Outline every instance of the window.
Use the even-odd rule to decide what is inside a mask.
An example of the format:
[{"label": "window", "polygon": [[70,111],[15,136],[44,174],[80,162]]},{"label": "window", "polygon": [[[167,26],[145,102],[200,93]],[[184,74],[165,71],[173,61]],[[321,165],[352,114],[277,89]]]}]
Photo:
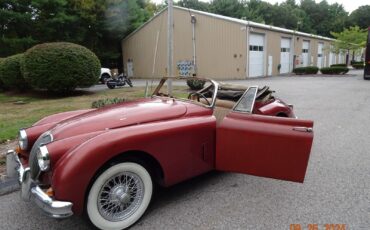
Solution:
[{"label": "window", "polygon": [[302,53],[308,53],[308,49],[302,49]]},{"label": "window", "polygon": [[322,54],[318,54],[318,57],[322,57],[323,55]]},{"label": "window", "polygon": [[290,48],[281,48],[281,52],[290,52]]},{"label": "window", "polygon": [[258,87],[249,87],[247,91],[246,91],[238,102],[234,109],[236,111],[250,113],[252,113],[254,103]]},{"label": "window", "polygon": [[250,51],[263,51],[263,46],[250,45],[249,48]]}]

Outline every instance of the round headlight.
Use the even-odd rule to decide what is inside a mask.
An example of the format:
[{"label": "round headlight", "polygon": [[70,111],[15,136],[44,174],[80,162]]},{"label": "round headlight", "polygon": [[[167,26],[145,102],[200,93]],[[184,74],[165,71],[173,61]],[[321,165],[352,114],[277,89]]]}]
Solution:
[{"label": "round headlight", "polygon": [[46,146],[41,146],[38,151],[37,154],[37,159],[39,167],[41,171],[47,171],[50,167],[50,160],[49,153]]},{"label": "round headlight", "polygon": [[28,147],[28,140],[26,132],[24,129],[21,129],[19,132],[19,145],[21,149],[22,150],[26,150]]}]

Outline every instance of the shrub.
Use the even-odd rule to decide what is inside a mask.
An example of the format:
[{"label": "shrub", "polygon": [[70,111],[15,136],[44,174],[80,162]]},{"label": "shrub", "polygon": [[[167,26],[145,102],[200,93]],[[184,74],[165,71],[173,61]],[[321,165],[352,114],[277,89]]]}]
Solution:
[{"label": "shrub", "polygon": [[298,75],[305,74],[317,74],[319,70],[319,68],[315,66],[309,66],[307,67],[298,67],[294,69],[293,70],[294,73]]},{"label": "shrub", "polygon": [[0,68],[0,77],[4,87],[7,88],[12,89],[23,90],[29,88],[28,84],[23,77],[22,73],[21,72],[21,64],[23,60],[24,56],[23,54],[18,54],[6,58],[1,61]]},{"label": "shrub", "polygon": [[187,84],[191,90],[199,90],[203,88],[205,84],[205,81],[200,79],[196,79],[192,78],[194,79],[189,79],[187,80]]},{"label": "shrub", "polygon": [[320,71],[322,74],[346,74],[349,70],[349,68],[345,67],[325,67],[327,68],[321,68]]},{"label": "shrub", "polygon": [[108,98],[106,99],[101,99],[93,102],[91,106],[93,108],[100,108],[108,105],[120,103],[125,101],[125,99],[123,98]]},{"label": "shrub", "polygon": [[355,61],[351,60],[351,65],[356,64],[364,64],[364,62],[362,61]]},{"label": "shrub", "polygon": [[[1,79],[1,73],[0,76],[0,90],[3,90],[4,88],[4,84]],[[0,58],[0,68],[3,68],[1,66],[4,59],[5,58]]]},{"label": "shrub", "polygon": [[363,62],[359,62],[361,63],[353,63],[352,66],[353,68],[358,69],[364,69],[365,63]]},{"label": "shrub", "polygon": [[345,64],[334,64],[330,65],[330,67],[347,67],[347,65]]},{"label": "shrub", "polygon": [[89,87],[96,83],[97,83],[100,72],[100,62],[96,55],[88,49],[82,46],[76,44],[63,42],[57,42],[53,43],[46,43],[37,45],[26,51],[22,68],[25,79],[35,88],[44,89],[60,93],[64,93],[69,92],[78,87]]}]

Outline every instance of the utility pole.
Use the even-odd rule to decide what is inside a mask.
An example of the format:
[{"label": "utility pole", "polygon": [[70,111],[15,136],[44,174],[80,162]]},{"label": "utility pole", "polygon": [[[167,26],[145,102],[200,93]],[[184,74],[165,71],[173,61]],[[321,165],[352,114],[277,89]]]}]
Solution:
[{"label": "utility pole", "polygon": [[169,77],[168,81],[167,79],[168,93],[171,97],[172,95],[172,87],[173,67],[173,22],[173,0],[168,0],[168,32],[167,36],[168,40],[168,56],[167,73],[167,77]]}]

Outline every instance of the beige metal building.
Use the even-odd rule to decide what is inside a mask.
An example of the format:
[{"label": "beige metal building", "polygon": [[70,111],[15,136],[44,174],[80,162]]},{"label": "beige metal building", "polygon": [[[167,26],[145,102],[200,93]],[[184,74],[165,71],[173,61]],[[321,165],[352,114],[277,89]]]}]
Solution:
[{"label": "beige metal building", "polygon": [[[174,68],[176,75],[190,75],[194,73],[198,76],[216,79],[242,79],[261,76],[266,76],[290,73],[294,67],[309,66],[325,67],[334,64],[345,62],[345,54],[336,54],[330,51],[333,39],[267,25],[179,7],[174,7],[173,15],[174,19]],[[122,42],[122,48],[125,72],[130,76],[141,78],[158,78],[166,75],[167,57],[167,9],[164,9],[143,25],[128,36]]]}]

